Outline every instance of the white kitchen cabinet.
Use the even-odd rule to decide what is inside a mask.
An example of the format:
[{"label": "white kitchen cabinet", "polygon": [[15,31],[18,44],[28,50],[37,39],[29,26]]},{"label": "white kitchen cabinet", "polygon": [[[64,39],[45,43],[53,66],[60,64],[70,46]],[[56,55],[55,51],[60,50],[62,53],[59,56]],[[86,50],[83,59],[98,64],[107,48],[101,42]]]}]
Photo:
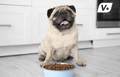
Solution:
[{"label": "white kitchen cabinet", "polygon": [[97,1],[95,0],[67,0],[66,3],[66,4],[75,5],[76,7],[77,8],[87,9],[85,8],[90,9],[96,8],[95,2]]},{"label": "white kitchen cabinet", "polygon": [[24,5],[23,6],[29,5],[30,7],[31,3],[31,0],[0,0],[0,5],[22,5],[20,6]]},{"label": "white kitchen cabinet", "polygon": [[68,4],[67,3],[68,0],[51,0],[53,1],[49,0],[32,0],[32,6],[35,7],[39,8],[41,12],[42,12],[46,13],[48,9],[56,6]]},{"label": "white kitchen cabinet", "polygon": [[118,28],[114,28],[102,29],[96,28],[95,31],[96,32],[94,38],[95,36],[95,40],[99,40],[102,39],[100,40],[107,39],[119,39],[120,37],[120,29]]},{"label": "white kitchen cabinet", "polygon": [[0,5],[0,46],[9,45],[16,45],[23,44],[27,44],[32,42],[31,39],[31,7],[24,7],[8,6],[4,6]]},{"label": "white kitchen cabinet", "polygon": [[32,24],[31,28],[31,32],[32,38],[31,38],[33,43],[40,43],[42,41],[46,34],[48,26],[48,22],[47,13],[44,12],[39,9],[41,8],[32,8],[32,13],[31,24],[32,22],[31,26]]},{"label": "white kitchen cabinet", "polygon": [[[93,32],[94,34],[93,29],[94,25],[92,23],[91,16],[86,15],[84,16],[79,16],[80,18],[79,17],[76,23],[78,28],[78,31],[79,41],[82,41],[93,40],[93,34],[94,36]],[[76,17],[76,19],[77,19],[77,18]]]},{"label": "white kitchen cabinet", "polygon": [[51,0],[53,1],[49,0],[42,0],[44,1],[38,0],[32,0],[32,5],[35,7],[41,7],[39,8],[44,7],[43,9],[48,8],[55,6],[62,5],[75,5],[76,7],[83,8],[96,8],[95,2],[97,1],[95,0]]}]

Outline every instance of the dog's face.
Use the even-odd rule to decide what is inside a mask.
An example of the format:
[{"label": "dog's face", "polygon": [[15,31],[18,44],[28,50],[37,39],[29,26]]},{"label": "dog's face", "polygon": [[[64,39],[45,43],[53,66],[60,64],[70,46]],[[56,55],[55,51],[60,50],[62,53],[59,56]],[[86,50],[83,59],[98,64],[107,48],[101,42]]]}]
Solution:
[{"label": "dog's face", "polygon": [[52,8],[47,11],[47,15],[51,22],[53,26],[54,26],[60,31],[66,30],[71,28],[72,27],[74,23],[76,10],[74,6],[72,5],[73,6],[69,6],[65,5],[67,6],[60,6],[53,8]]}]

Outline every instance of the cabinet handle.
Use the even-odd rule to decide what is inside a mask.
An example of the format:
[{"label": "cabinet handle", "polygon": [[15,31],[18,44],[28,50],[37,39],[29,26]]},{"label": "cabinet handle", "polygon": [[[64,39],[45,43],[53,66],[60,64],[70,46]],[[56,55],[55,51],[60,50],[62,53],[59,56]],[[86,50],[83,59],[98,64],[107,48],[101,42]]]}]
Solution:
[{"label": "cabinet handle", "polygon": [[107,35],[120,35],[120,33],[107,33]]},{"label": "cabinet handle", "polygon": [[0,24],[0,27],[11,27],[13,25],[9,24]]},{"label": "cabinet handle", "polygon": [[83,24],[77,24],[77,26],[83,26]]}]

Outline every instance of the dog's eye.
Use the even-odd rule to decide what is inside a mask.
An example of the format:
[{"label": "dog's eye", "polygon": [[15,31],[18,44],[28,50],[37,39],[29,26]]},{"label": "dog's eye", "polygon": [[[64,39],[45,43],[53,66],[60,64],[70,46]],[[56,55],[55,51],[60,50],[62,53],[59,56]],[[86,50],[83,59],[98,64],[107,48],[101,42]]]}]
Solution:
[{"label": "dog's eye", "polygon": [[54,15],[54,16],[58,16],[60,12],[58,10]]}]

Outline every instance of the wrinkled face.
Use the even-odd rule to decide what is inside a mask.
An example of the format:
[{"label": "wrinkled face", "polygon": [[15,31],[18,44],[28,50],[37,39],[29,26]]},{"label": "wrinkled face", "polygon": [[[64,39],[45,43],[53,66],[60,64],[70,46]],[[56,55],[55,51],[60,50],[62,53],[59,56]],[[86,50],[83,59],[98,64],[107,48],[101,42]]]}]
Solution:
[{"label": "wrinkled face", "polygon": [[[63,7],[57,10],[56,9],[53,10],[56,10],[56,11],[51,18],[51,19],[53,26],[54,26],[60,31],[66,30],[71,28],[73,25],[75,18],[75,13],[74,15],[75,9],[74,6],[72,6],[74,9],[72,9],[69,7],[65,8]],[[73,10],[73,11],[72,12],[72,10]]]}]

